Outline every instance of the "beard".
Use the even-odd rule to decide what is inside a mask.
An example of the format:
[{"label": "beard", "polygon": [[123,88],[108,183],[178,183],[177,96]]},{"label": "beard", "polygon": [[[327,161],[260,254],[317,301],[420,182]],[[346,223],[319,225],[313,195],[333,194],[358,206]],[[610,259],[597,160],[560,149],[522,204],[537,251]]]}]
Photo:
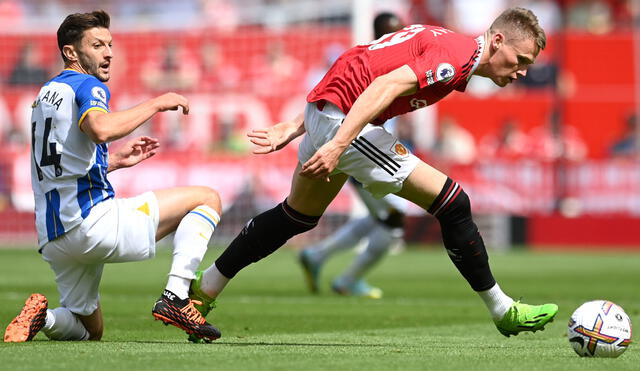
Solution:
[{"label": "beard", "polygon": [[99,65],[83,53],[79,53],[78,57],[78,61],[80,65],[88,74],[92,75],[102,82],[107,82],[109,79],[109,74],[102,74],[99,69]]}]

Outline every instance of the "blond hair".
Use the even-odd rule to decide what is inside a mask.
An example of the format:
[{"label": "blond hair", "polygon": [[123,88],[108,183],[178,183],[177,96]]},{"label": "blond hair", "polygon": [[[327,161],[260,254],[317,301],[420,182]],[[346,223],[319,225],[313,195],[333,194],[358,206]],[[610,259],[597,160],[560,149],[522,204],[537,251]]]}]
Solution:
[{"label": "blond hair", "polygon": [[538,19],[532,11],[524,8],[514,7],[506,10],[495,19],[489,29],[491,36],[501,31],[507,40],[517,40],[530,39],[534,40],[539,50],[546,48],[546,36],[544,31],[539,24]]}]

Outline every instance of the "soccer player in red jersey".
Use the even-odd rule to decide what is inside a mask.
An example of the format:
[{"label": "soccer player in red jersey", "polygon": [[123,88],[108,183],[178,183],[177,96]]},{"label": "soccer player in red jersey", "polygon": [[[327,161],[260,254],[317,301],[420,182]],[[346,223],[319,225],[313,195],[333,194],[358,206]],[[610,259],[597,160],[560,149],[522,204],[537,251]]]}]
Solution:
[{"label": "soccer player in red jersey", "polygon": [[444,245],[453,263],[485,303],[499,331],[505,336],[516,335],[520,332],[541,330],[556,315],[558,308],[556,304],[528,305],[515,301],[501,290],[491,272],[484,243],[472,218],[469,198],[460,185],[441,172],[418,159],[381,126],[389,118],[433,104],[455,90],[463,91],[472,75],[489,78],[497,85],[503,87],[523,76],[546,44],[546,36],[533,12],[520,8],[510,8],[497,17],[488,30],[477,38],[461,35],[445,28],[426,25],[412,25],[392,34],[386,35],[366,45],[360,45],[347,50],[334,64],[323,79],[308,95],[305,112],[293,120],[249,133],[250,140],[259,147],[253,153],[267,153],[278,150],[295,138],[305,133],[298,152],[299,163],[294,173],[290,194],[282,203],[252,219],[213,265],[192,282],[192,290],[200,294],[199,300],[211,301],[222,291],[227,282],[246,266],[267,256],[295,235],[312,229],[350,175],[375,196],[380,197],[392,192],[422,207],[437,218],[441,226]]}]

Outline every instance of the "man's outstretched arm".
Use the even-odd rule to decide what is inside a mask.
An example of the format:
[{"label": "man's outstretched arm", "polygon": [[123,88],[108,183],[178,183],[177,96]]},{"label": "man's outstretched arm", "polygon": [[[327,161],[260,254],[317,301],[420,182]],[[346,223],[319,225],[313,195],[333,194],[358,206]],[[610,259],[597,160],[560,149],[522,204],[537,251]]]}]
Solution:
[{"label": "man's outstretched arm", "polygon": [[189,110],[189,105],[188,101],[185,97],[175,93],[167,93],[144,102],[134,107],[123,111],[107,113],[99,110],[89,111],[83,121],[79,123],[81,130],[94,142],[98,144],[106,142],[110,142],[121,138],[131,133],[155,114],[159,112],[170,110],[177,110],[182,107],[183,114],[188,114]]}]

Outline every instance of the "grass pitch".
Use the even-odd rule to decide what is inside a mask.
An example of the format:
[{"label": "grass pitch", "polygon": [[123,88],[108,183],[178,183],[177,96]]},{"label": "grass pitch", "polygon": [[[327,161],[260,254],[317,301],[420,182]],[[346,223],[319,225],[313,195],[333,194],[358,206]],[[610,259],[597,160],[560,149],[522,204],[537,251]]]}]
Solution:
[{"label": "grass pitch", "polygon": [[[230,283],[209,320],[221,329],[223,337],[212,344],[190,344],[180,330],[153,320],[150,310],[165,284],[170,261],[170,251],[160,250],[156,258],[145,262],[108,265],[103,274],[101,297],[105,321],[105,334],[102,342],[51,342],[41,333],[32,342],[19,344],[0,343],[0,370],[204,370],[580,370],[597,369],[636,370],[640,368],[640,345],[634,343],[619,359],[582,359],[574,353],[566,338],[566,324],[570,314],[583,302],[595,299],[609,299],[622,306],[636,326],[640,326],[640,253],[541,253],[521,251],[491,254],[493,273],[507,293],[528,303],[556,302],[560,307],[560,313],[545,331],[506,338],[498,333],[481,301],[468,287],[441,249],[413,248],[385,260],[368,278],[371,283],[384,289],[385,297],[375,300],[335,296],[329,291],[330,280],[353,258],[349,253],[335,258],[323,270],[323,292],[319,295],[308,295],[293,250],[282,249],[267,259],[244,270]],[[18,312],[29,294],[36,291],[45,294],[53,307],[59,303],[52,272],[34,250],[0,250],[0,325],[3,329]],[[212,248],[205,262],[207,266],[222,250]]]}]

